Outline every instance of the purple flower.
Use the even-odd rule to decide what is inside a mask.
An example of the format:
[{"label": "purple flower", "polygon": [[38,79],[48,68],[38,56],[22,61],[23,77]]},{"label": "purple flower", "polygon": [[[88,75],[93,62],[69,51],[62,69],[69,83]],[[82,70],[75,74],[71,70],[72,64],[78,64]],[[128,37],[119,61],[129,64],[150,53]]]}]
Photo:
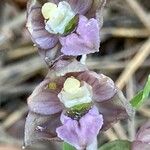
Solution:
[{"label": "purple flower", "polygon": [[[99,20],[94,19],[96,18],[88,19],[86,18],[96,17],[96,13],[98,14],[97,12],[102,9],[102,3],[105,3],[98,0],[66,0],[75,14],[79,15],[79,22],[77,22],[77,25],[70,35],[66,36],[62,35],[54,34],[48,32],[45,27],[46,25],[45,20],[43,16],[41,11],[43,4],[39,2],[36,0],[30,0],[27,7],[28,11],[27,20],[27,27],[31,35],[31,37],[33,41],[39,49],[39,51],[41,55],[45,60],[47,62],[55,61],[55,60],[64,55],[78,56],[79,55],[93,53],[99,50],[100,38],[99,34],[100,32],[100,27],[102,23],[99,26]],[[51,0],[50,2],[57,4],[61,1],[55,0]],[[49,28],[48,25],[47,28]]]},{"label": "purple flower", "polygon": [[61,117],[61,121],[63,125],[57,128],[56,130],[58,137],[59,137],[63,140],[68,142],[70,144],[77,148],[75,149],[83,150],[94,141],[91,141],[96,138],[99,132],[102,127],[103,123],[103,116],[100,114],[99,113],[96,107],[92,107],[94,108],[90,109],[88,113],[82,117],[81,118],[79,121],[73,119],[67,116],[62,113]]},{"label": "purple flower", "polygon": [[[122,103],[122,101],[118,95],[118,91],[115,86],[113,81],[105,75],[96,73],[83,68],[77,72],[73,72],[69,71],[67,72],[63,72],[63,76],[54,76],[53,78],[52,72],[50,73],[51,77],[47,76],[45,80],[38,86],[36,88],[28,99],[29,110],[29,114],[26,121],[25,132],[25,144],[28,145],[38,140],[46,139],[49,140],[55,139],[59,140],[62,139],[76,147],[81,149],[90,145],[95,138],[99,132],[107,129],[114,123],[121,119],[127,118],[128,114],[131,110],[130,105],[126,102]],[[82,98],[85,100],[89,99],[87,104],[84,100],[83,106],[80,100]],[[75,84],[73,88],[69,85],[68,83],[69,81],[71,85]],[[57,96],[61,93],[63,97]],[[81,105],[83,107],[77,107]],[[88,131],[90,127],[91,131]],[[71,100],[71,105],[69,104]],[[75,91],[73,92],[74,87]],[[88,99],[84,99],[85,97]]]}]

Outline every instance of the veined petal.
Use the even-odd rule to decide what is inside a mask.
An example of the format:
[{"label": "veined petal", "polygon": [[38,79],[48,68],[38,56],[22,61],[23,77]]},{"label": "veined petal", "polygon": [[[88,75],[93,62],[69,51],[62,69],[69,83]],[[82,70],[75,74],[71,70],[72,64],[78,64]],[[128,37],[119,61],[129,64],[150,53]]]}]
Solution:
[{"label": "veined petal", "polygon": [[72,145],[78,149],[84,149],[88,146],[94,141],[97,136],[103,124],[103,116],[100,114],[99,113],[96,107],[93,107],[87,114],[81,117],[79,121],[75,120],[72,119],[68,117],[63,114],[61,116],[61,121],[63,125],[57,128],[56,130],[58,137],[59,137],[66,142]]},{"label": "veined petal", "polygon": [[93,90],[93,100],[97,101],[98,102],[104,101],[109,99],[113,97],[114,96],[116,92],[116,88],[113,81],[108,77],[102,74],[98,74],[94,72],[90,71],[86,71],[82,73],[77,77],[77,78],[86,82],[90,85],[91,85],[91,86]]},{"label": "veined petal", "polygon": [[44,19],[41,12],[41,4],[38,3],[37,0],[30,0],[28,4],[27,11],[28,12],[27,17],[27,23],[26,25],[31,35],[31,37],[33,41],[37,46],[38,48],[43,49],[50,49],[54,47],[57,43],[58,42],[58,38],[54,35],[50,34],[45,28],[45,24]]},{"label": "veined petal", "polygon": [[[68,1],[68,4],[69,2],[72,8],[75,12],[75,13],[86,16],[86,17],[90,18],[94,17],[94,19],[97,15],[98,12],[98,17],[99,15],[102,19],[102,13],[101,15],[103,7],[105,6],[106,0],[65,0]],[[58,4],[58,0],[57,0],[57,2]]]},{"label": "veined petal", "polygon": [[36,142],[44,139],[47,140],[51,140],[58,139],[57,136],[56,132],[56,128],[60,126],[61,125],[60,118],[60,113],[52,115],[42,115],[31,112],[30,111],[26,119],[25,128],[24,146],[27,146],[32,144]]},{"label": "veined petal", "polygon": [[148,121],[148,122],[141,126],[141,127],[137,133],[136,136],[135,140],[132,144],[132,150],[142,150],[140,149],[145,150],[149,150],[150,148],[150,121]]},{"label": "veined petal", "polygon": [[[42,114],[44,115],[48,115],[57,113],[61,111],[62,111],[63,107],[60,102],[57,96],[61,88],[61,85],[57,82],[49,80],[51,79],[47,79],[42,82],[42,83],[37,86],[31,95],[28,99],[28,105],[30,110],[36,113]],[[48,84],[52,84],[50,83],[54,84],[52,83],[56,84],[56,89],[53,88],[51,89],[48,88]]]},{"label": "veined petal", "polygon": [[96,19],[93,18],[89,20],[85,17],[84,16],[80,16],[79,19],[78,27],[77,28],[76,33],[73,33],[65,37],[60,37],[60,42],[62,45],[62,47],[61,52],[65,54],[66,55],[70,55],[74,56],[86,54],[93,53],[99,51],[100,40],[99,33],[99,25]]},{"label": "veined petal", "polygon": [[82,15],[86,14],[92,6],[93,0],[67,0],[70,4],[75,13]]},{"label": "veined petal", "polygon": [[146,143],[150,145],[150,121],[149,121],[143,125],[139,130],[136,136],[136,140],[139,141],[144,142],[142,143]]},{"label": "veined petal", "polygon": [[96,102],[95,104],[99,110],[99,112],[103,115],[104,121],[103,130],[107,130],[109,128],[115,123],[120,120],[125,119],[132,117],[133,117],[134,113],[135,113],[134,110],[128,100],[124,98],[121,91],[119,90],[117,90],[117,92],[111,99],[104,101],[100,102]]}]

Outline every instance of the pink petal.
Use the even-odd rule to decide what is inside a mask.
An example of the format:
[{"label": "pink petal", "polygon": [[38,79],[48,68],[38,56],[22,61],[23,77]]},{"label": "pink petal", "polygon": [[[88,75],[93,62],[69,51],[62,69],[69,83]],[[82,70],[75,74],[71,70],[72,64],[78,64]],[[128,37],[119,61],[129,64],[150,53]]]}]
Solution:
[{"label": "pink petal", "polygon": [[57,86],[57,89],[56,90],[52,90],[48,89],[47,88],[48,83],[53,82],[49,79],[46,79],[37,86],[31,95],[28,99],[28,105],[30,110],[37,113],[41,114],[46,115],[54,114],[59,112],[62,111],[63,107],[59,100],[57,96],[59,92],[61,89],[62,85],[59,84],[58,81],[56,82]]},{"label": "pink petal", "polygon": [[99,26],[97,20],[96,20],[93,18],[89,20],[85,17],[84,16],[80,16],[79,23],[76,32],[77,33],[73,33],[65,37],[60,37],[60,41],[62,45],[62,47],[61,52],[65,54],[65,55],[69,55],[76,56],[85,54],[94,53],[98,51],[99,51],[100,40],[99,33]]},{"label": "pink petal", "polygon": [[150,121],[149,121],[143,125],[139,130],[136,136],[136,140],[138,141],[142,141],[141,142],[150,144]]},{"label": "pink petal", "polygon": [[92,6],[93,0],[67,0],[71,6],[75,13],[82,15],[86,14]]},{"label": "pink petal", "polygon": [[[100,17],[101,15],[101,11],[103,8],[106,2],[106,0],[65,0],[68,1],[75,13],[86,16],[88,16],[88,18],[95,17],[96,17],[96,13],[99,12]],[[57,0],[57,4],[58,2],[60,0]]]},{"label": "pink petal", "polygon": [[108,77],[102,74],[98,74],[94,72],[90,71],[86,71],[86,72],[81,73],[77,78],[86,82],[92,86],[93,90],[93,100],[97,101],[98,102],[104,101],[109,99],[113,97],[114,96],[116,92],[116,88],[113,81]]},{"label": "pink petal", "polygon": [[52,48],[57,44],[58,40],[56,36],[51,34],[45,30],[45,26],[44,19],[41,12],[41,6],[36,0],[32,0],[30,1],[29,1],[27,9],[28,14],[27,15],[27,25],[26,25],[31,35],[31,37],[33,41],[37,46],[38,47],[41,49],[50,49]]},{"label": "pink petal", "polygon": [[[128,101],[125,99],[124,98],[121,91],[119,90],[117,90],[117,92],[114,97],[109,100],[100,102],[96,102],[95,104],[99,110],[99,112],[103,115],[104,121],[103,130],[107,130],[109,128],[115,123],[116,123],[120,120],[125,119],[129,119],[127,118],[133,117],[134,113],[134,110],[130,104],[129,101]],[[121,94],[122,96],[120,96]]]},{"label": "pink petal", "polygon": [[61,116],[61,121],[63,125],[57,128],[56,130],[58,137],[59,137],[66,142],[72,145],[78,149],[84,149],[92,143],[93,141],[97,136],[103,124],[103,119],[102,115],[100,115],[96,107],[93,107],[87,114],[81,117],[79,121],[75,120],[72,119],[68,117],[63,114]]}]

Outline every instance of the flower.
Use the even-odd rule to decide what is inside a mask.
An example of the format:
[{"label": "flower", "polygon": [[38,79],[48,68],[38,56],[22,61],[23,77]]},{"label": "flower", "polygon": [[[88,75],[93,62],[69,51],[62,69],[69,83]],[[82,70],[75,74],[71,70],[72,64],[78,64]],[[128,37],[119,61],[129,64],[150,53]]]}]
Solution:
[{"label": "flower", "polygon": [[71,118],[63,114],[61,116],[61,121],[63,125],[57,128],[56,130],[58,137],[60,137],[62,140],[67,141],[67,142],[75,147],[79,150],[83,150],[93,142],[93,138],[94,140],[97,136],[99,132],[102,127],[103,123],[103,116],[100,114],[99,113],[96,107],[93,107],[93,108],[89,110],[89,112],[82,117],[81,118],[79,121],[71,119]]},{"label": "flower", "polygon": [[132,108],[123,96],[120,90],[117,89],[113,81],[107,76],[90,71],[82,64],[75,60],[75,56],[97,52],[99,50],[100,38],[100,30],[102,23],[101,15],[97,18],[101,12],[105,2],[104,0],[100,4],[100,0],[67,0],[63,1],[57,0],[52,0],[44,2],[36,0],[30,0],[28,6],[27,27],[31,35],[32,40],[37,46],[41,55],[50,66],[50,70],[46,78],[35,89],[28,99],[29,113],[26,120],[25,129],[25,146],[29,145],[38,140],[62,140],[70,144],[79,150],[90,149],[93,145],[96,149],[96,139],[99,132],[106,130],[114,123],[121,119],[129,117],[133,112]]},{"label": "flower", "polygon": [[[31,34],[31,38],[38,48],[41,55],[48,64],[49,62],[54,63],[59,57],[64,55],[75,56],[86,54],[93,53],[99,50],[100,38],[99,33],[100,35],[100,27],[102,23],[96,17],[97,12],[102,9],[102,3],[106,2],[101,2],[101,0],[81,0],[83,1],[77,0],[73,1],[71,0],[61,1],[55,0],[57,1],[51,1],[45,4],[41,3],[37,0],[30,0],[28,4],[27,11],[28,12],[27,17],[27,28]],[[99,26],[99,22],[101,23]]]},{"label": "flower", "polygon": [[[77,72],[67,72],[62,76],[47,76],[45,80],[37,86],[29,98],[28,97],[29,114],[26,121],[25,132],[25,144],[28,145],[35,141],[44,139],[53,140],[51,139],[63,140],[71,144],[77,148],[77,149],[81,149],[85,148],[91,144],[99,132],[107,129],[114,123],[121,119],[127,118],[129,116],[128,113],[132,109],[130,105],[127,101],[123,103],[120,99],[119,92],[115,86],[113,81],[105,75],[96,73],[82,68],[82,69]],[[90,127],[92,130],[88,131]],[[84,139],[80,137],[84,137]]]}]

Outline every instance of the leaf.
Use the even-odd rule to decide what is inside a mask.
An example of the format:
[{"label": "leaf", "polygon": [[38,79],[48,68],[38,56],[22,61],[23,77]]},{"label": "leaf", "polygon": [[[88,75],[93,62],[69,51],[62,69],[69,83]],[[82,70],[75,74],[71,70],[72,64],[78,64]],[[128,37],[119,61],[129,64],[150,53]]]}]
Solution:
[{"label": "leaf", "polygon": [[116,140],[105,144],[98,149],[99,150],[130,150],[131,148],[131,143],[129,141],[123,140]]},{"label": "leaf", "polygon": [[63,150],[76,150],[74,147],[69,144],[65,142],[63,144]]},{"label": "leaf", "polygon": [[144,101],[148,99],[150,92],[150,74],[143,90],[140,91],[134,96],[130,102],[133,107],[135,108],[139,108],[144,102]]}]

